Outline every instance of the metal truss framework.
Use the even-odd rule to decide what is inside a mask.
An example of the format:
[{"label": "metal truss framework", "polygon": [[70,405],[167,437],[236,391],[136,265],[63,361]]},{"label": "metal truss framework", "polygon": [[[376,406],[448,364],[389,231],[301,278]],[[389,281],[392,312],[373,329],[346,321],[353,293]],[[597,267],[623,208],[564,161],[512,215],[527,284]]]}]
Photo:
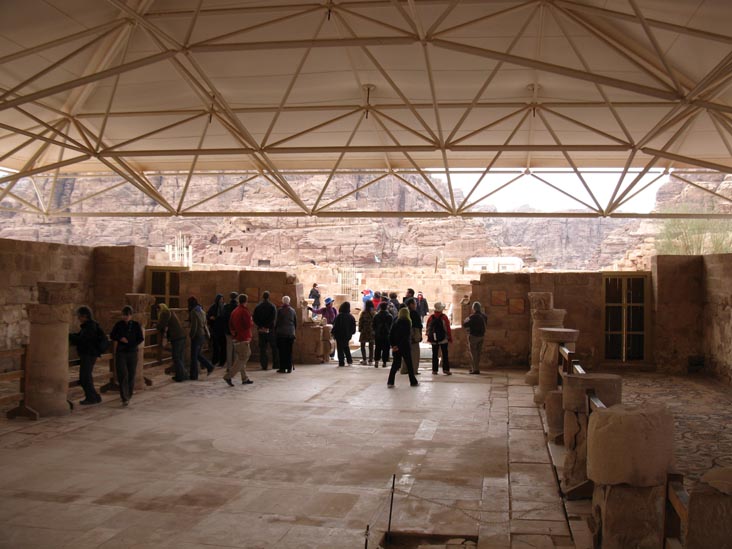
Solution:
[{"label": "metal truss framework", "polygon": [[[0,209],[51,216],[327,216],[660,217],[732,217],[732,210],[692,213],[629,213],[620,209],[658,179],[657,168],[729,206],[732,198],[693,181],[683,169],[732,174],[732,36],[647,16],[641,0],[628,0],[625,12],[569,0],[535,0],[482,3],[469,0],[364,0],[287,3],[266,2],[216,7],[199,0],[193,8],[155,11],[154,0],[107,0],[115,15],[84,30],[0,56],[0,163],[16,169],[0,179]],[[284,50],[294,59],[277,86],[269,87],[269,101],[244,105],[211,60],[224,55],[227,63],[239,55]],[[199,106],[163,99],[155,109],[116,108],[123,78],[145,78],[152,66],[169,66]],[[295,97],[314,52],[344,52],[352,75],[350,100],[320,95],[318,101]],[[530,177],[567,197],[566,212],[521,212],[481,211],[481,204],[499,191]],[[335,205],[389,176],[426,199],[430,209],[394,212],[334,209]],[[294,204],[289,211],[204,211],[197,207],[255,179],[266,182]],[[64,174],[92,170],[114,175],[115,182],[70,204],[54,204],[55,191]],[[74,206],[90,200],[104,200],[108,193],[125,186],[135,187],[158,208],[145,212],[75,210]],[[699,75],[668,52],[678,37],[713,46],[719,56]],[[194,179],[217,169],[236,170],[246,172],[235,186],[192,200],[186,195]],[[452,62],[471,67],[480,82],[466,99],[444,93],[444,64]],[[183,192],[172,202],[151,182],[151,173],[186,164]],[[315,166],[324,179],[317,196],[302,196],[292,184],[293,163]],[[591,181],[593,164],[618,163],[617,180],[608,199],[600,200]],[[626,78],[600,67],[587,47],[590,42],[635,71]],[[357,169],[370,177],[367,183],[333,197],[333,181]],[[552,166],[567,168],[580,185],[566,189],[541,174]],[[522,83],[529,96],[509,99],[491,89],[513,85],[516,71],[532,80]],[[503,48],[495,49],[475,37],[487,37],[504,23],[511,28]],[[554,82],[583,90],[579,99],[541,95]],[[453,179],[467,165],[474,169],[475,182],[465,193],[457,193]],[[695,127],[718,146],[716,154],[695,154]],[[515,176],[487,191],[486,180],[507,166],[517,167]],[[391,55],[410,56],[413,83],[391,61]],[[20,77],[15,69],[18,63],[42,58],[45,65]],[[211,31],[222,16],[242,23],[226,32]],[[57,75],[81,61],[85,64],[82,74],[59,81]],[[561,41],[565,63],[545,54],[548,44]],[[144,39],[154,51],[134,52],[136,42]],[[641,127],[633,122],[639,111],[653,120]],[[445,186],[435,183],[433,169],[445,174]],[[32,195],[17,192],[20,182],[33,189]],[[39,175],[51,184],[37,184]],[[127,132],[115,132],[121,123]]]}]

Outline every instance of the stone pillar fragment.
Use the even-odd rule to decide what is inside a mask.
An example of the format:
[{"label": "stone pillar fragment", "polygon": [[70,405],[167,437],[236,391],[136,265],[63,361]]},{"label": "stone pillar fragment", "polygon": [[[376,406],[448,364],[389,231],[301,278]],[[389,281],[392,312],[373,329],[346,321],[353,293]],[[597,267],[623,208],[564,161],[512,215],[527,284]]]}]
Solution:
[{"label": "stone pillar fragment", "polygon": [[[126,304],[133,308],[133,320],[137,321],[141,326],[144,333],[150,322],[150,318],[151,308],[155,301],[154,297],[148,294],[143,294],[131,293],[125,295]],[[138,347],[138,362],[135,379],[135,392],[144,390],[146,385],[144,373],[145,353],[145,342]]]},{"label": "stone pillar fragment", "polygon": [[562,328],[540,328],[540,335],[542,342],[542,346],[540,354],[539,386],[534,396],[534,402],[538,404],[543,404],[547,394],[551,391],[558,389],[557,379],[558,375],[557,366],[558,368],[559,348],[560,344],[565,344],[572,349],[579,336],[579,331],[577,330]]},{"label": "stone pillar fragment", "polygon": [[688,511],[688,528],[686,538],[686,549],[726,548],[732,548],[732,491],[732,467],[714,469],[706,473],[692,490],[690,495]]},{"label": "stone pillar fragment", "polygon": [[544,403],[547,423],[548,437],[551,441],[556,441],[561,438],[564,430],[564,411],[562,405],[562,391],[556,390],[548,393]]},{"label": "stone pillar fragment", "polygon": [[30,325],[30,341],[29,346],[30,360],[27,366],[25,381],[25,403],[42,417],[67,415],[71,412],[68,401],[69,361],[69,321],[73,307],[69,304],[61,304],[41,303],[28,306]]},{"label": "stone pillar fragment", "polygon": [[531,354],[530,369],[525,378],[525,382],[530,385],[537,385],[539,377],[540,353],[542,344],[539,331],[541,328],[558,327],[563,327],[563,322],[566,315],[566,310],[558,309],[553,309],[553,294],[550,292],[529,292],[528,297],[530,304],[532,323],[531,338]]},{"label": "stone pillar fragment", "polygon": [[602,549],[620,549],[630,546],[642,549],[663,547],[665,501],[667,473],[673,465],[673,418],[663,405],[630,406],[620,404],[591,414],[588,429],[588,476],[595,484],[593,495],[593,531],[596,541],[601,540]]},{"label": "stone pillar fragment", "polygon": [[569,374],[563,376],[562,397],[562,405],[564,417],[564,443],[566,450],[562,478],[563,491],[570,495],[571,489],[578,486],[587,480],[587,430],[590,411],[588,404],[588,391],[594,392],[608,408],[620,403],[622,399],[622,379],[619,375],[609,374],[591,373],[579,375]]}]

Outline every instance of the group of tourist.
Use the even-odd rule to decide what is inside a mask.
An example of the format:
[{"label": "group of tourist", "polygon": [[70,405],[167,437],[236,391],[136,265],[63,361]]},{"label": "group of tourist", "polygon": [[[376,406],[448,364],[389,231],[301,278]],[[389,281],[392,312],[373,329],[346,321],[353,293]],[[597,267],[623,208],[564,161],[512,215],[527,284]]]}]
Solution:
[{"label": "group of tourist", "polygon": [[[272,358],[272,366],[278,373],[289,374],[294,370],[292,355],[297,326],[297,317],[289,296],[284,296],[279,307],[270,301],[270,293],[265,290],[253,313],[248,309],[248,295],[232,291],[226,304],[222,294],[218,294],[206,312],[195,297],[188,298],[189,328],[187,334],[176,316],[163,302],[157,305],[157,331],[170,343],[174,374],[172,379],[177,382],[199,379],[199,362],[209,375],[217,364],[227,369],[222,379],[233,388],[235,376],[240,375],[242,384],[253,384],[245,367],[251,355],[251,340],[256,329],[261,370],[269,369],[269,352]],[[310,292],[313,314],[322,316],[331,327],[331,334],[337,345],[331,357],[337,353],[338,367],[354,364],[349,342],[358,330],[362,364],[386,367],[392,353],[392,362],[386,387],[394,387],[397,372],[408,375],[411,386],[418,386],[420,347],[425,332],[432,349],[432,375],[439,375],[440,362],[444,375],[450,375],[449,348],[452,338],[450,320],[444,313],[445,306],[437,301],[425,324],[430,309],[422,293],[409,288],[400,303],[396,293],[363,291],[363,309],[357,322],[351,311],[351,302],[343,302],[336,311],[332,297],[326,297],[321,308],[319,287],[315,283]],[[81,330],[70,335],[70,342],[77,347],[80,365],[80,384],[86,397],[79,404],[86,405],[101,403],[101,397],[94,387],[93,368],[97,358],[106,352],[110,340],[114,343],[115,365],[121,400],[124,406],[128,405],[133,394],[138,363],[138,347],[145,342],[142,327],[133,317],[132,307],[126,306],[122,310],[122,319],[115,324],[108,339],[88,307],[80,307],[77,312]],[[473,302],[471,315],[462,322],[467,331],[471,357],[470,374],[479,374],[480,355],[488,321],[479,302]],[[186,371],[184,363],[185,344],[188,337],[191,343],[190,367]],[[203,347],[208,340],[211,344],[211,361],[202,353]]]}]

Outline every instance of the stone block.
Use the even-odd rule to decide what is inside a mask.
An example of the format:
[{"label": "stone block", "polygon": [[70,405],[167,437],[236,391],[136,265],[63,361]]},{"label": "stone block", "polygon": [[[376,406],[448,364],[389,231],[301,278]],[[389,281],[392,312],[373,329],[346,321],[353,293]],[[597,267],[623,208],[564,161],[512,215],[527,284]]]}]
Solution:
[{"label": "stone block", "polygon": [[562,404],[564,410],[589,414],[587,392],[591,390],[598,396],[607,407],[622,403],[622,379],[619,375],[611,374],[590,373],[581,375],[570,374],[563,376],[563,395]]},{"label": "stone block", "polygon": [[595,486],[592,501],[593,516],[592,527],[594,538],[603,549],[657,549],[663,546],[664,516],[666,489],[665,485],[641,487],[624,485],[606,486]]},{"label": "stone block", "polygon": [[674,460],[674,426],[673,417],[664,405],[650,404],[634,406],[620,404],[615,406],[592,413],[589,420],[588,439],[588,460],[587,469],[588,477],[597,484],[606,485],[628,484],[633,486],[646,487],[665,484],[668,471],[672,468]]},{"label": "stone block", "polygon": [[563,437],[566,450],[562,473],[562,479],[563,487],[567,489],[577,485],[587,480],[587,445],[588,415],[564,411],[564,430]]},{"label": "stone block", "polygon": [[548,436],[553,440],[563,433],[564,427],[564,411],[562,407],[562,391],[556,390],[548,393],[544,403],[546,413]]},{"label": "stone block", "polygon": [[732,548],[732,467],[713,469],[703,476],[700,481],[691,491],[688,510],[688,528],[686,536],[686,549],[704,549],[711,548],[728,549]]}]

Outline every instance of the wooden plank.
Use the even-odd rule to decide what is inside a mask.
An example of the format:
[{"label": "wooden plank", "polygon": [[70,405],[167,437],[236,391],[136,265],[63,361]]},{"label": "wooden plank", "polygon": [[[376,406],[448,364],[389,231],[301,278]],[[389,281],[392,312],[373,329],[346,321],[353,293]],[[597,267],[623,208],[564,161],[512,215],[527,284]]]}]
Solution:
[{"label": "wooden plank", "polygon": [[10,394],[0,397],[0,405],[3,405],[11,403],[16,403],[23,399],[23,394],[19,393],[14,394]]},{"label": "wooden plank", "polygon": [[689,496],[681,481],[675,480],[671,480],[668,484],[668,498],[673,508],[679,517],[685,528],[688,521],[688,514]]},{"label": "wooden plank", "polygon": [[14,349],[4,350],[0,351],[0,358],[10,358],[21,357],[24,353],[24,349],[22,348],[16,348],[18,349]]},{"label": "wooden plank", "polygon": [[20,380],[23,376],[23,370],[16,370],[14,371],[0,373],[0,381],[9,381]]}]

